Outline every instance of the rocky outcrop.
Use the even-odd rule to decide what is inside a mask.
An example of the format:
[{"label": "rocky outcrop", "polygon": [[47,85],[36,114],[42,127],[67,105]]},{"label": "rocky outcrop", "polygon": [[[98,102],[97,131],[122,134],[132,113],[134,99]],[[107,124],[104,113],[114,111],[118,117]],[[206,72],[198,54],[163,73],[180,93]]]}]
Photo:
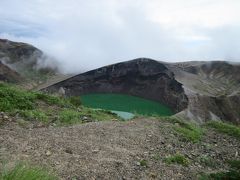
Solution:
[{"label": "rocky outcrop", "polygon": [[132,95],[137,96],[156,101],[158,101],[167,105],[172,108],[175,112],[179,112],[187,107],[188,101],[181,84],[175,80],[173,72],[168,69],[164,64],[153,60],[143,58],[107,66],[94,70],[75,76],[66,80],[53,85],[46,88],[44,90],[52,93],[60,91],[65,92],[66,96],[74,96],[92,93],[120,93]]}]

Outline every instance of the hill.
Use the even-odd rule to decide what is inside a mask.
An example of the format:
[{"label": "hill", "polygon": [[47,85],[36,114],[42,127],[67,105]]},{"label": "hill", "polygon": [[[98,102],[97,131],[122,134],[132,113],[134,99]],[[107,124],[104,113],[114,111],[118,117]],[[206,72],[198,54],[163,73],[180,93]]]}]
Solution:
[{"label": "hill", "polygon": [[[36,86],[43,83],[48,79],[59,74],[59,70],[57,69],[56,62],[53,58],[51,58],[46,55],[40,50],[33,46],[28,44],[19,42],[15,42],[4,39],[0,39],[0,62],[1,60],[0,72],[4,71],[5,77],[7,76],[11,77],[14,82],[23,83],[31,87]],[[19,80],[17,77],[13,77],[13,72],[17,72],[21,77],[21,82]],[[8,67],[12,71],[7,71],[3,69],[3,64]]]},{"label": "hill", "polygon": [[200,125],[172,117],[137,117],[129,121],[123,121],[114,114],[106,111],[92,109],[81,106],[79,98],[73,97],[68,99],[25,90],[5,84],[0,84],[0,129],[0,179],[16,179],[20,180],[33,179],[127,179],[213,179],[221,178],[226,179],[239,179],[239,170],[240,128],[233,125],[217,122],[213,122]]},{"label": "hill", "polygon": [[[166,63],[144,58],[137,59],[107,66],[74,76],[59,75],[57,69],[44,65],[44,56],[41,51],[28,44],[11,42],[7,40],[1,40],[0,57],[0,80],[21,85],[0,83],[0,180],[16,179],[18,180],[89,179],[196,179],[240,179],[240,158],[239,154],[240,144],[239,110],[240,98],[239,65],[221,61],[205,62]],[[171,108],[175,115],[170,117],[147,116],[135,115],[132,119],[125,121],[112,112],[104,110],[88,108],[82,105],[81,96],[90,93],[117,93],[138,96],[151,100],[157,101]],[[35,91],[23,89],[22,83],[36,87]],[[52,93],[56,95],[46,94],[42,92]],[[36,91],[42,89],[43,92]]]},{"label": "hill", "polygon": [[62,88],[65,92],[66,96],[77,95],[81,95],[91,93],[122,93],[142,97],[153,100],[158,101],[167,105],[176,113],[176,116],[202,123],[211,120],[216,120],[229,121],[240,125],[240,111],[239,107],[240,101],[240,65],[220,61],[206,62],[166,63],[144,58],[133,60],[115,64],[96,69],[70,78],[47,87],[41,90],[56,94]]}]

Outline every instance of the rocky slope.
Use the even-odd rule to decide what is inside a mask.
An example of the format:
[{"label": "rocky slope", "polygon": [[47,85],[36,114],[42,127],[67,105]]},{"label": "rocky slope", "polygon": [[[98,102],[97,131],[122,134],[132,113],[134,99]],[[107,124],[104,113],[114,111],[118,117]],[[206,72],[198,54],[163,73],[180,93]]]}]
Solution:
[{"label": "rocky slope", "polygon": [[18,75],[18,73],[7,66],[0,61],[0,81],[2,81],[12,83],[18,83],[22,81],[23,79],[23,77],[22,79],[19,73]]},{"label": "rocky slope", "polygon": [[4,39],[0,39],[0,61],[14,71],[21,75],[22,78],[24,78],[24,81],[32,82],[38,84],[40,84],[48,78],[57,73],[58,73],[58,71],[55,65],[52,65],[55,63],[48,63],[55,60],[50,61],[46,55],[40,50],[31,45],[25,43],[15,42]]},{"label": "rocky slope", "polygon": [[145,58],[141,58],[104,67],[81,74],[78,75],[52,85],[42,90],[53,93],[60,92],[68,96],[99,92],[104,93],[123,93],[143,97],[164,103],[172,108],[176,113],[178,112],[177,116],[200,122],[200,123],[211,120],[219,120],[230,121],[237,124],[240,124],[240,110],[239,106],[240,102],[240,79],[240,66],[236,64],[230,64],[226,62],[219,61],[213,62],[200,62],[170,63],[160,62]]},{"label": "rocky slope", "polygon": [[[46,167],[53,169],[60,178],[58,179],[84,179],[111,179],[128,180],[137,179],[141,180],[152,179],[160,179],[164,180],[175,179],[189,180],[190,179],[197,179],[201,173],[216,173],[229,170],[229,166],[227,162],[230,160],[240,160],[239,153],[240,146],[239,139],[217,132],[212,129],[207,129],[200,143],[193,143],[182,139],[181,135],[175,132],[174,128],[178,126],[162,119],[142,118],[125,122],[121,121],[95,122],[65,127],[48,127],[28,129],[19,127],[17,123],[13,120],[0,127],[0,174],[3,166],[2,162],[11,162],[7,167],[19,161],[29,162],[35,165]],[[166,163],[166,158],[173,157],[177,154],[182,156],[184,161],[179,161],[170,163]],[[225,180],[230,178],[221,178]]]},{"label": "rocky slope", "polygon": [[170,64],[168,66],[174,73],[176,78],[179,82],[183,84],[184,89],[189,101],[188,104],[188,108],[182,112],[177,115],[185,117],[189,119],[193,119],[200,122],[211,120],[221,120],[230,121],[237,124],[240,124],[240,109],[239,105],[240,103],[240,64],[231,64],[227,62],[221,61],[214,61],[212,62],[190,62]]}]

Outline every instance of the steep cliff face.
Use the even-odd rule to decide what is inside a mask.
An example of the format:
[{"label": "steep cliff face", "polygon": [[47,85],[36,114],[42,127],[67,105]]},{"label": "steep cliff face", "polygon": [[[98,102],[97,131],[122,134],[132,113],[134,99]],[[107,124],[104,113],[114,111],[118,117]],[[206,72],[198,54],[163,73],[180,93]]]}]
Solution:
[{"label": "steep cliff face", "polygon": [[167,105],[172,108],[175,112],[179,112],[187,107],[188,101],[181,84],[175,80],[174,75],[165,65],[156,61],[148,59],[138,59],[129,61],[108,66],[104,67],[94,70],[78,75],[66,80],[53,85],[43,90],[50,92],[64,91],[67,96],[75,95],[80,95],[92,93],[122,93],[142,97],[163,103]]}]

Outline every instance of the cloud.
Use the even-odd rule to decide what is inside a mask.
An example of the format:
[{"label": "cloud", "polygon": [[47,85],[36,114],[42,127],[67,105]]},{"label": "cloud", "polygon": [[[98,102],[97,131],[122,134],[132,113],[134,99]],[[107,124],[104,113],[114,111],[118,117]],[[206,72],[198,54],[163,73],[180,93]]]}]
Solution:
[{"label": "cloud", "polygon": [[18,41],[22,41],[30,43],[36,46],[57,59],[60,63],[62,69],[66,72],[78,72],[121,61],[141,57],[148,57],[160,60],[171,61],[224,59],[239,61],[240,45],[240,27],[240,14],[238,10],[240,7],[240,1],[236,0],[201,0],[197,1],[187,0],[98,0],[89,0],[87,1],[79,0],[0,0],[0,37]]}]

